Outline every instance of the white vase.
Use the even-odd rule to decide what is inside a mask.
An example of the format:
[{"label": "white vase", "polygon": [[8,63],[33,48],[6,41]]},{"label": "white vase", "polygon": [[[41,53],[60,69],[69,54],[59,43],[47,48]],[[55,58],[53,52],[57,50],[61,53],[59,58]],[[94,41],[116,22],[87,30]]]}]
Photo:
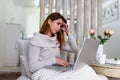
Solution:
[{"label": "white vase", "polygon": [[96,59],[97,63],[101,64],[105,64],[106,58],[106,54],[104,54],[104,50],[103,45],[99,45],[96,55]]}]

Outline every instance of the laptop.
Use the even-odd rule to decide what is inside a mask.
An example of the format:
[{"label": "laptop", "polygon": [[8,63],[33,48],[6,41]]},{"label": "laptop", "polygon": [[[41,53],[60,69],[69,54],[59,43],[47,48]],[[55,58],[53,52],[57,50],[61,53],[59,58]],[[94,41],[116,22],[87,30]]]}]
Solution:
[{"label": "laptop", "polygon": [[73,67],[73,69],[77,69],[81,67],[82,67],[87,64],[90,65],[96,62],[96,54],[100,41],[98,40],[91,39],[87,38],[84,38],[83,43],[78,53],[75,63]]},{"label": "laptop", "polygon": [[57,65],[47,66],[44,68],[52,69],[63,72],[65,71],[78,69],[82,67],[87,64],[90,65],[94,63],[95,63],[96,59],[96,53],[99,45],[99,41],[97,40],[90,39],[88,38],[84,38],[82,45],[79,51],[78,50],[78,54],[74,64],[73,65],[69,67],[65,67]]}]

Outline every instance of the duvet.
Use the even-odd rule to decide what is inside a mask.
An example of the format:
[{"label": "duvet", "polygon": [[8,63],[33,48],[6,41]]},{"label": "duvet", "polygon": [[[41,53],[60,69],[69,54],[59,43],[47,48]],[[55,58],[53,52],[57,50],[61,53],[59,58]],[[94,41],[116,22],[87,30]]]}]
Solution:
[{"label": "duvet", "polygon": [[77,70],[68,71],[64,72],[57,71],[49,69],[45,69],[45,68],[38,71],[34,73],[33,73],[31,78],[33,79],[31,80],[108,80],[106,77],[101,75],[102,76],[98,76],[96,73],[90,66],[86,65],[85,66]]}]

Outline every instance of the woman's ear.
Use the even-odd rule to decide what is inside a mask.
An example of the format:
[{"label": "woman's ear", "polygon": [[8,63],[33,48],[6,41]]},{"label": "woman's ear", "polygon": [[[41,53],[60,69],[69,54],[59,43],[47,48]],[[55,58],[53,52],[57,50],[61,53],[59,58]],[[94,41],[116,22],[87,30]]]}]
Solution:
[{"label": "woman's ear", "polygon": [[48,19],[48,24],[51,24],[52,23],[51,19]]}]

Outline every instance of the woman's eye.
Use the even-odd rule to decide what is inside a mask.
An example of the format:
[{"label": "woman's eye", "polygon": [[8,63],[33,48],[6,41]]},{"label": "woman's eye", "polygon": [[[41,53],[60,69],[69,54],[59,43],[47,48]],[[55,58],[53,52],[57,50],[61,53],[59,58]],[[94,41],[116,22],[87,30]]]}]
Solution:
[{"label": "woman's eye", "polygon": [[63,24],[59,23],[56,24],[62,28],[63,26]]},{"label": "woman's eye", "polygon": [[64,25],[59,26],[62,28],[63,26]]},{"label": "woman's eye", "polygon": [[59,25],[62,23],[57,23]]}]

